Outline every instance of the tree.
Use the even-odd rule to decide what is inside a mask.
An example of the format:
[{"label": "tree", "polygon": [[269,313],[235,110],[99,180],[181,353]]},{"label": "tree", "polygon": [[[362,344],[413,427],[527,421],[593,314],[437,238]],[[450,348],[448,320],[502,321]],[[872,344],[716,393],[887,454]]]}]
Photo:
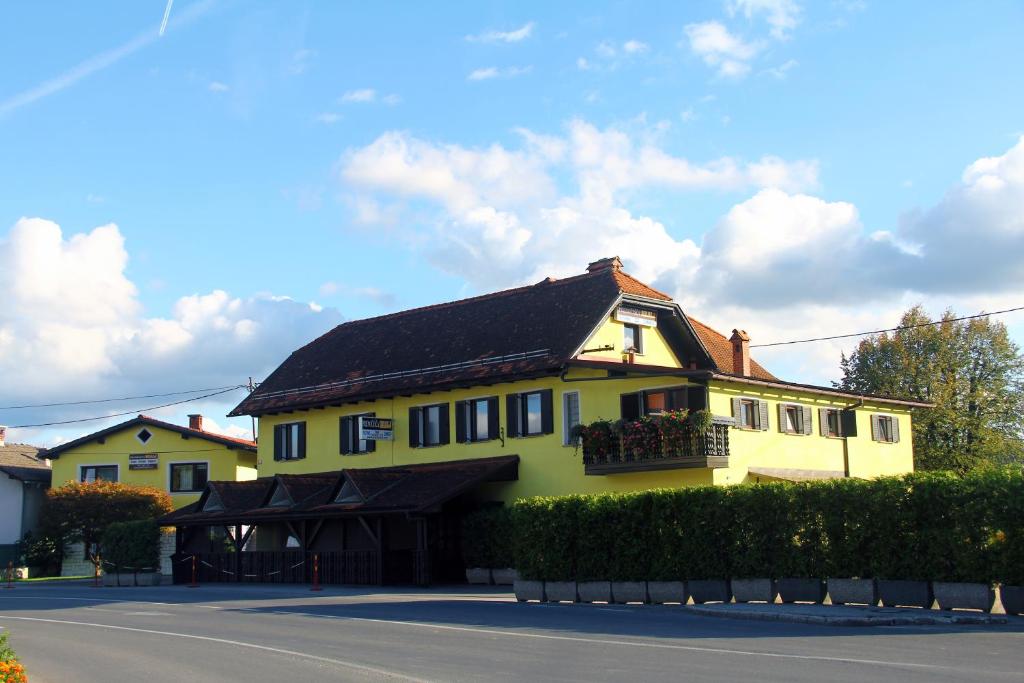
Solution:
[{"label": "tree", "polygon": [[104,563],[109,567],[113,566],[118,575],[118,586],[120,579],[119,573],[124,569],[132,572],[136,586],[138,581],[138,571],[154,571],[159,569],[160,555],[160,532],[159,527],[154,520],[138,520],[111,523],[104,532],[101,541],[105,551]]},{"label": "tree", "polygon": [[963,472],[985,464],[1024,463],[1024,360],[1017,345],[1010,340],[1005,325],[986,317],[954,322],[955,314],[948,309],[935,325],[920,305],[902,315],[900,327],[909,328],[865,338],[849,356],[843,355],[841,361],[843,379],[835,385],[847,390],[906,398],[935,403],[935,408],[914,410],[915,468],[924,470],[949,469]]},{"label": "tree", "polygon": [[167,492],[153,487],[137,486],[113,482],[97,481],[93,483],[71,483],[48,491],[42,509],[40,522],[44,534],[58,540],[58,545],[62,548],[68,543],[82,541],[94,565],[99,566],[103,555],[102,536],[112,523],[139,520],[152,520],[173,510],[170,496]]}]

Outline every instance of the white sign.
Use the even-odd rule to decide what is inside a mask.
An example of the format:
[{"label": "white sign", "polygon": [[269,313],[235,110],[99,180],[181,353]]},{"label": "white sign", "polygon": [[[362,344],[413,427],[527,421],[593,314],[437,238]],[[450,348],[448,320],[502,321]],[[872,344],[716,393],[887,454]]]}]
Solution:
[{"label": "white sign", "polygon": [[359,421],[359,440],[393,440],[393,419],[389,418],[382,418],[366,416],[360,416]]},{"label": "white sign", "polygon": [[131,454],[129,457],[129,470],[139,470],[158,469],[158,454]]},{"label": "white sign", "polygon": [[639,325],[649,327],[657,327],[657,314],[651,311],[624,307],[620,307],[616,310],[615,319],[620,322]]}]

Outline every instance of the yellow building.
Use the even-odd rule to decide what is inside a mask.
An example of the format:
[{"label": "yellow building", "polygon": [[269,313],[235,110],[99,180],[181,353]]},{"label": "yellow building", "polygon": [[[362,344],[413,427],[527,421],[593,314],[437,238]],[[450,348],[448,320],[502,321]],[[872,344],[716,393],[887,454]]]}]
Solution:
[{"label": "yellow building", "polygon": [[[779,380],[750,357],[748,334],[736,329],[729,339],[686,315],[671,298],[623,272],[617,257],[591,263],[585,274],[458,301],[343,324],[295,352],[230,414],[259,417],[258,481],[250,484],[211,484],[198,502],[166,518],[178,527],[180,550],[208,551],[209,535],[204,529],[231,527],[237,567],[219,574],[243,573],[242,563],[263,553],[310,551],[331,554],[337,581],[424,581],[440,574],[453,574],[452,546],[461,512],[483,501],[510,501],[523,496],[634,490],[702,484],[735,484],[771,479],[796,480],[903,473],[913,470],[910,410],[925,404]],[[671,446],[667,438],[643,450],[614,434],[604,448],[574,441],[575,427],[603,421],[632,424],[644,417],[679,410],[714,416],[710,423],[691,427]]]},{"label": "yellow building", "polygon": [[245,481],[256,479],[256,443],[205,431],[201,415],[191,415],[188,428],[141,415],[132,419],[49,449],[40,455],[52,460],[52,486],[57,487],[69,482],[116,481],[130,484],[150,486],[168,491],[176,509],[195,502],[211,480]]}]

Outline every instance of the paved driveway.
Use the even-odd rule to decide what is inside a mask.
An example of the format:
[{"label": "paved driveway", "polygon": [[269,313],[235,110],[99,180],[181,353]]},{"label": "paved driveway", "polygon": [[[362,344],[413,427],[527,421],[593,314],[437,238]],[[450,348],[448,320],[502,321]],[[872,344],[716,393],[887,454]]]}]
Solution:
[{"label": "paved driveway", "polygon": [[518,604],[506,593],[459,588],[428,590],[365,590],[330,588],[315,594],[302,587],[224,586],[95,589],[80,585],[21,586],[0,592],[0,627],[7,628],[33,683],[76,681],[247,681],[365,680],[750,681],[1021,681],[1024,668],[1024,630],[1019,623],[1000,626],[858,628],[740,621],[696,616],[679,607]]}]

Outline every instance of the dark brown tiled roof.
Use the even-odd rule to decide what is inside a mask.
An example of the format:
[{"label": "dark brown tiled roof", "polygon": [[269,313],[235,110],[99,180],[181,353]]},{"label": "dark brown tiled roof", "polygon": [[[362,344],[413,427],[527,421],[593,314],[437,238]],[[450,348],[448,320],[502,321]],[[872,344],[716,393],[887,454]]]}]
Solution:
[{"label": "dark brown tiled roof", "polygon": [[68,450],[116,432],[136,426],[151,426],[166,429],[190,437],[199,438],[233,448],[256,452],[256,442],[223,435],[201,430],[197,430],[167,422],[145,415],[141,414],[129,420],[43,451],[39,455],[52,459],[58,458],[60,454]]},{"label": "dark brown tiled roof", "polygon": [[[434,511],[442,503],[486,481],[506,481],[517,479],[519,457],[515,455],[379,468],[354,469],[301,475],[283,475],[246,482],[210,482],[207,487],[218,491],[225,506],[224,510],[203,512],[202,507],[206,494],[197,502],[181,508],[161,518],[161,524],[172,525],[283,519],[394,513],[398,512],[419,513]],[[274,482],[280,482],[292,496],[293,504],[286,507],[268,507],[268,496]],[[334,499],[345,479],[350,479],[363,497],[363,503],[335,503]]]},{"label": "dark brown tiled roof", "polygon": [[[687,316],[695,331],[707,349],[720,372],[731,373],[733,368],[732,363],[732,345],[728,338],[694,318]],[[751,358],[750,376],[758,379],[773,380],[778,379],[756,361]]]},{"label": "dark brown tiled roof", "polygon": [[8,444],[0,448],[0,471],[17,480],[48,483],[51,479],[51,472],[50,467],[45,461],[37,456],[39,449],[33,446],[22,444]]}]

